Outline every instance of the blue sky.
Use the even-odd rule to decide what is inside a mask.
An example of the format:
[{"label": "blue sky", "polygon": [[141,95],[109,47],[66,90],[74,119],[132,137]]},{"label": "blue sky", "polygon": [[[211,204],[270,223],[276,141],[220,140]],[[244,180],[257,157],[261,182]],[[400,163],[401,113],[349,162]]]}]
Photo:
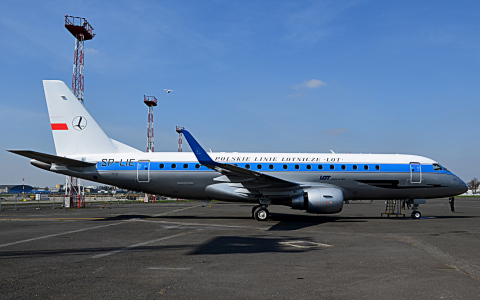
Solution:
[{"label": "blue sky", "polygon": [[[85,106],[110,137],[142,150],[146,148],[147,107],[143,103],[143,94],[156,96],[160,103],[155,109],[155,151],[177,151],[176,125],[185,126],[205,147],[218,151],[258,152],[315,152],[402,153],[426,156],[440,162],[466,181],[479,176],[480,139],[477,131],[480,89],[480,3],[475,1],[129,1],[5,1],[0,2],[0,164],[0,184],[17,184],[25,177],[28,184],[43,186],[64,182],[64,177],[32,167],[27,159],[8,153],[5,149],[26,149],[55,154],[41,79],[60,79],[71,85],[74,39],[64,27],[64,15],[87,17],[97,35],[93,40],[85,42]],[[164,88],[173,89],[174,93],[166,94]]]}]

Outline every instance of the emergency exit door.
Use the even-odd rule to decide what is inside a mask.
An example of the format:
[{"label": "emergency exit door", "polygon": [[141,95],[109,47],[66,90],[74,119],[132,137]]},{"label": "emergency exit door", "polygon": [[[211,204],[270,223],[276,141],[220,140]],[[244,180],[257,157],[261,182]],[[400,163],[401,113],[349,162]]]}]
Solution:
[{"label": "emergency exit door", "polygon": [[137,166],[137,181],[140,182],[149,182],[149,177],[150,161],[138,161]]},{"label": "emergency exit door", "polygon": [[421,183],[422,179],[421,168],[421,164],[412,162],[411,164],[410,162],[410,167],[411,183]]}]

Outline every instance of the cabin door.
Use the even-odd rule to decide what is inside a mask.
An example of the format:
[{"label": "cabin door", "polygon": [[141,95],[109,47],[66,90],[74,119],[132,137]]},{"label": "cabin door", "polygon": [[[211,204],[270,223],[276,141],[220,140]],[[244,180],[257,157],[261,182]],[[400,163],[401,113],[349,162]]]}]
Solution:
[{"label": "cabin door", "polygon": [[150,161],[138,161],[137,168],[137,181],[140,182],[149,182],[150,178],[149,177]]},{"label": "cabin door", "polygon": [[411,163],[410,164],[410,178],[411,183],[421,183],[422,179],[421,169],[421,165],[422,164],[413,162]]}]

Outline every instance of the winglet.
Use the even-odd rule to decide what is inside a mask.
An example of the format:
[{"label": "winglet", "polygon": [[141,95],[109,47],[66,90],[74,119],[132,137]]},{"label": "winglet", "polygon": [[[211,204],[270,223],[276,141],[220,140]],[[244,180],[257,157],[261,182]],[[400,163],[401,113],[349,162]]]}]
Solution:
[{"label": "winglet", "polygon": [[187,130],[183,129],[181,129],[181,131],[184,135],[189,145],[196,157],[199,162],[204,165],[209,166],[219,166],[220,164],[212,160],[210,156],[207,153],[194,138]]}]

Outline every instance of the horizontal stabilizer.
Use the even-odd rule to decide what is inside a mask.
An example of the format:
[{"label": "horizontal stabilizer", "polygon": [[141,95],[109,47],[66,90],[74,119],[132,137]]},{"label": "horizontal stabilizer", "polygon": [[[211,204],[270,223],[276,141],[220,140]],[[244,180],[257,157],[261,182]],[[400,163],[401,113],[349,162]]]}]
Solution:
[{"label": "horizontal stabilizer", "polygon": [[16,154],[33,159],[49,164],[53,164],[65,166],[70,167],[89,167],[97,164],[96,163],[92,163],[71,159],[43,153],[27,150],[6,150],[12,153]]}]

